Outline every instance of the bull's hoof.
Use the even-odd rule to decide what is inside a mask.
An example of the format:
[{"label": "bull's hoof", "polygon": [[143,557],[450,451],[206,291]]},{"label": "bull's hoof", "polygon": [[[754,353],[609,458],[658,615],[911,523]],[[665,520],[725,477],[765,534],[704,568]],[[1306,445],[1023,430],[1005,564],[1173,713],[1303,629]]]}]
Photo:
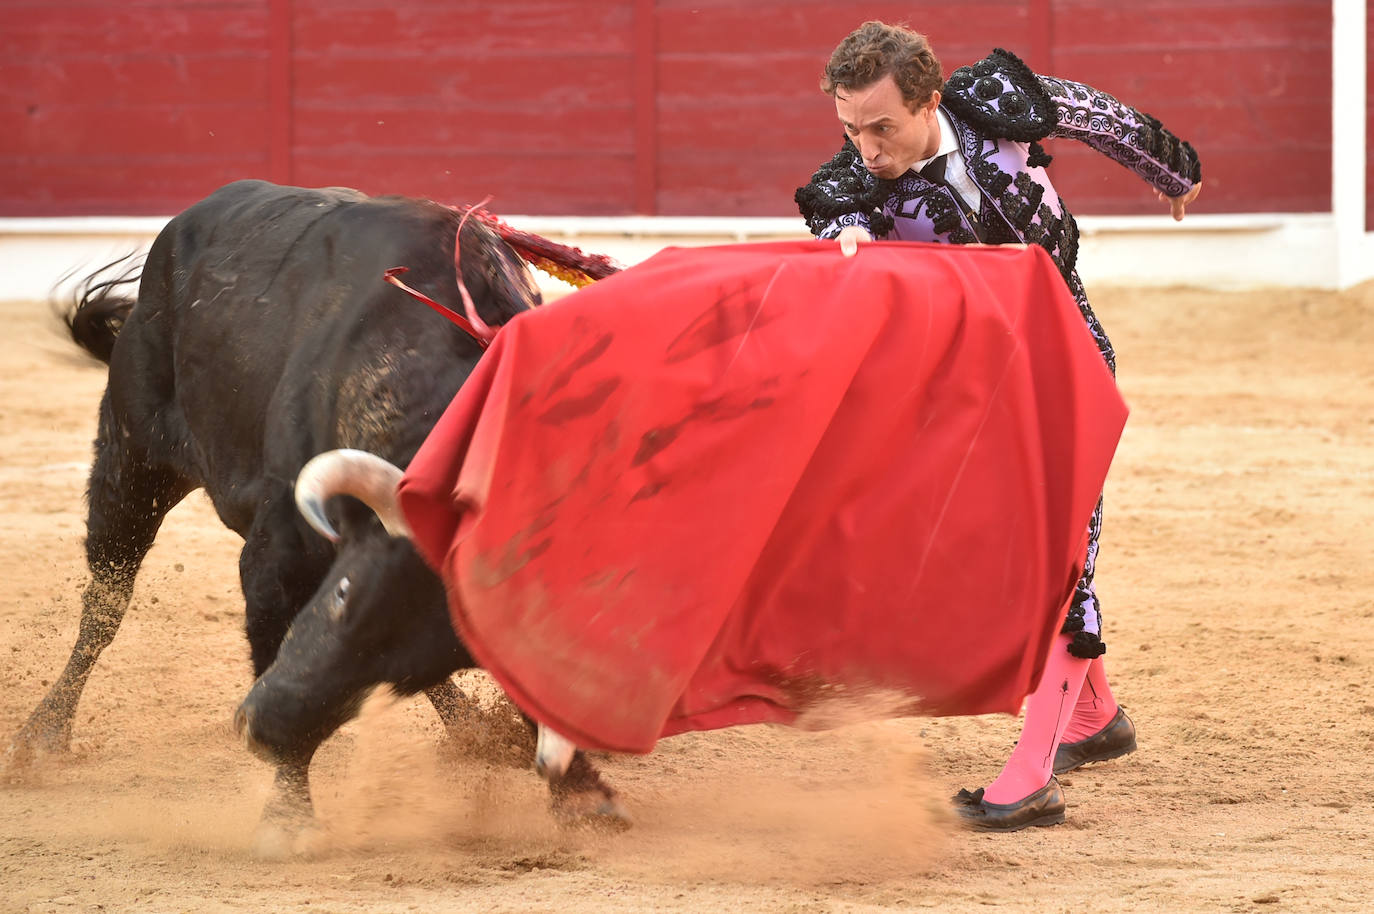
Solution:
[{"label": "bull's hoof", "polygon": [[597,791],[587,791],[561,795],[553,800],[552,813],[556,821],[563,827],[611,832],[623,832],[632,827],[633,821],[625,809],[616,798]]},{"label": "bull's hoof", "polygon": [[329,847],[328,834],[313,821],[303,824],[296,824],[279,819],[261,821],[254,835],[250,854],[256,859],[265,862],[278,862],[318,858],[325,854]]},{"label": "bull's hoof", "polygon": [[6,749],[4,755],[0,759],[0,783],[11,785],[24,784],[33,780],[36,768],[32,751],[27,747],[12,742]]},{"label": "bull's hoof", "polygon": [[36,725],[32,718],[15,735],[0,758],[0,779],[10,783],[30,781],[44,759],[70,757],[71,727]]}]

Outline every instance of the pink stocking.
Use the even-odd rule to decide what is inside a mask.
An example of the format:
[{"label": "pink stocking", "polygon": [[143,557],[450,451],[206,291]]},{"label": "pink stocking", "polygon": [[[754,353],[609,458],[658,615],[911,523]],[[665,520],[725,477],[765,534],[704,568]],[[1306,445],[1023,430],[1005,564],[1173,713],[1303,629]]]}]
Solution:
[{"label": "pink stocking", "polygon": [[1049,782],[1057,746],[1074,710],[1091,661],[1071,655],[1067,649],[1072,637],[1061,634],[1054,639],[1039,685],[1027,700],[1022,731],[1017,744],[997,779],[985,789],[984,800],[991,803],[1016,803],[1043,787]]},{"label": "pink stocking", "polygon": [[1077,701],[1074,713],[1061,739],[1065,742],[1077,742],[1094,735],[1110,724],[1118,709],[1106,677],[1103,661],[1100,656],[1092,661]]}]

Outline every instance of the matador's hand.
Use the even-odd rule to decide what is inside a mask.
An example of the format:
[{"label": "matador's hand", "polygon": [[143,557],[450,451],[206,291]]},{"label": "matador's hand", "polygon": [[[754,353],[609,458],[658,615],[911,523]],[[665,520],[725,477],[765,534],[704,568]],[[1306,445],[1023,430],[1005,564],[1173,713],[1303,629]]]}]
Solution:
[{"label": "matador's hand", "polygon": [[861,226],[851,225],[843,228],[837,238],[842,254],[847,257],[856,255],[859,242],[869,242],[873,240],[871,234]]},{"label": "matador's hand", "polygon": [[1180,221],[1184,218],[1186,207],[1192,203],[1200,193],[1203,182],[1199,182],[1183,195],[1170,197],[1162,192],[1157,192],[1158,200],[1170,202],[1172,214],[1175,221]]}]

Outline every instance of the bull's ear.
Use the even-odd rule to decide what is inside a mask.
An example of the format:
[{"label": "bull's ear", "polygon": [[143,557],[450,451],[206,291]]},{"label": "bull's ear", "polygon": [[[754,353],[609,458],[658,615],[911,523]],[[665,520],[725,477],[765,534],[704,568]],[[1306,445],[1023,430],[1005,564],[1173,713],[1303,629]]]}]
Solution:
[{"label": "bull's ear", "polygon": [[458,237],[461,278],[482,320],[493,326],[504,324],[516,315],[541,304],[542,297],[530,269],[519,255],[489,227],[474,218],[463,223]]},{"label": "bull's ear", "polygon": [[529,265],[509,246],[502,242],[497,271],[502,279],[497,285],[503,289],[509,289],[513,305],[512,314],[542,305],[542,295]]}]

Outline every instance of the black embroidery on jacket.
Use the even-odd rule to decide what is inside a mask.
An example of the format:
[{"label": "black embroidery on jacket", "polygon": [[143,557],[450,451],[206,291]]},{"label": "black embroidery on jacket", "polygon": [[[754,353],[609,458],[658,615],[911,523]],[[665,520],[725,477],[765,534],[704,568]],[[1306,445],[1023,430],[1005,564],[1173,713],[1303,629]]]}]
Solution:
[{"label": "black embroidery on jacket", "polygon": [[1051,208],[1043,202],[1044,188],[1023,172],[1012,177],[982,154],[967,158],[968,166],[976,181],[1014,231],[1029,243],[1038,244],[1048,252],[1066,281],[1075,268],[1078,245],[1078,229],[1071,215],[1065,212],[1063,218],[1056,216]]},{"label": "black embroidery on jacket", "polygon": [[1160,121],[1147,113],[1141,112],[1147,126],[1141,126],[1140,131],[1141,146],[1149,151],[1155,159],[1161,162],[1173,172],[1184,175],[1193,185],[1201,181],[1200,161],[1194,149],[1188,142],[1182,140],[1162,126]]},{"label": "black embroidery on jacket", "polygon": [[1201,180],[1200,162],[1193,147],[1163,127],[1159,120],[1150,115],[1127,107],[1108,94],[1070,81],[1052,77],[1044,77],[1039,80],[1051,98],[1056,112],[1055,136],[1072,136],[1103,152],[1171,195],[1181,194]]},{"label": "black embroidery on jacket", "polygon": [[896,182],[876,178],[863,165],[858,150],[846,135],[841,150],[814,173],[809,183],[797,189],[794,199],[813,234],[818,235],[831,223],[844,214],[862,213],[869,219],[869,232],[877,239],[891,231],[894,222],[884,209]]},{"label": "black embroidery on jacket", "polygon": [[1073,633],[1073,637],[1068,647],[1068,652],[1075,657],[1083,659],[1093,659],[1106,653],[1106,646],[1101,640],[1099,635],[1084,630]]}]

